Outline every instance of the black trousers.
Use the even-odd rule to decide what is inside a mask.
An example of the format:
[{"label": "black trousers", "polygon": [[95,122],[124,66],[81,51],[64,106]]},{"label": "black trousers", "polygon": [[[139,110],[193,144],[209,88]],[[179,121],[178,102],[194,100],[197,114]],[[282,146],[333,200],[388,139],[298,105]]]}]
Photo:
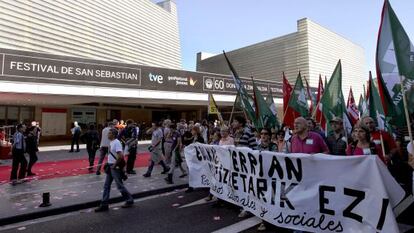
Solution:
[{"label": "black trousers", "polygon": [[[16,180],[17,178],[22,179],[24,179],[26,174],[27,162],[27,161],[24,155],[24,150],[18,149],[13,149],[12,152],[12,158],[13,156],[12,163],[12,168],[10,180]],[[17,174],[17,173],[19,173],[18,177]]]},{"label": "black trousers", "polygon": [[130,148],[129,149],[129,153],[126,165],[126,171],[129,172],[134,170],[134,166],[136,158],[137,151],[137,147],[132,147]]},{"label": "black trousers", "polygon": [[87,152],[88,152],[89,162],[90,167],[93,167],[95,159],[96,151],[95,149],[88,149]]},{"label": "black trousers", "polygon": [[71,149],[70,151],[74,151],[74,146],[76,143],[77,150],[75,151],[79,151],[79,136],[72,136]]},{"label": "black trousers", "polygon": [[29,157],[29,162],[27,170],[28,173],[32,173],[32,168],[34,164],[38,161],[38,157],[36,151],[30,151],[29,153],[28,151]]}]

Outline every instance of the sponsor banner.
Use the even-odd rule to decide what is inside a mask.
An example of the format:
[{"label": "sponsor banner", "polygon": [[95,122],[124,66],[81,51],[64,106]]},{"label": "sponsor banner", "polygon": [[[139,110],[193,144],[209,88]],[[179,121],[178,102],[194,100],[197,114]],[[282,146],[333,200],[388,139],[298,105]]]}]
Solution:
[{"label": "sponsor banner", "polygon": [[377,156],[333,156],[322,154],[311,155],[305,154],[287,154],[232,147],[214,146],[196,143],[185,148],[185,155],[190,175],[188,184],[192,187],[209,187],[211,193],[219,198],[240,206],[257,216],[275,225],[288,228],[313,232],[399,232],[393,209],[404,198],[404,192]]},{"label": "sponsor banner", "polygon": [[[233,95],[237,93],[232,77],[226,75],[214,74],[145,66],[79,58],[37,53],[4,49],[0,49],[0,80],[44,83],[73,84],[130,88],[152,90],[203,93],[226,94]],[[263,93],[267,93],[270,88],[278,99],[282,96],[281,84],[274,82],[255,80],[258,87]],[[249,93],[253,93],[253,86],[250,79],[243,79]]]}]

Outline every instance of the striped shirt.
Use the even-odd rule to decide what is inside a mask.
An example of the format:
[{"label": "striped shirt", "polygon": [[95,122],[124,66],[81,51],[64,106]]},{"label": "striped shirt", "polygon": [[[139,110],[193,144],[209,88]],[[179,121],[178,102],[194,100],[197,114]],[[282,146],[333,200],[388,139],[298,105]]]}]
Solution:
[{"label": "striped shirt", "polygon": [[256,138],[249,127],[246,127],[243,129],[243,133],[241,137],[240,138],[239,142],[237,146],[242,147],[248,147],[252,149],[257,149],[257,145]]}]

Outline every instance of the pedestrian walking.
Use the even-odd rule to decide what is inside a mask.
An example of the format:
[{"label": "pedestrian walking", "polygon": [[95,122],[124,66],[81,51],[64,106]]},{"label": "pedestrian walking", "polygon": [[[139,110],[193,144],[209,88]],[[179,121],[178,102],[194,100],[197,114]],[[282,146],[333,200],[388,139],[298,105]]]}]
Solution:
[{"label": "pedestrian walking", "polygon": [[70,153],[74,152],[74,145],[76,145],[76,152],[79,152],[79,141],[81,133],[81,129],[76,120],[73,124],[73,128],[71,130],[72,137]]},{"label": "pedestrian walking", "polygon": [[150,177],[155,164],[159,164],[163,167],[163,171],[162,174],[166,174],[169,170],[170,169],[165,163],[163,159],[162,147],[163,139],[163,132],[161,129],[162,122],[158,122],[154,124],[153,123],[152,135],[151,144],[149,148],[148,148],[151,153],[151,157],[149,166],[147,172],[142,176],[146,177]]},{"label": "pedestrian walking", "polygon": [[38,131],[38,127],[36,126],[36,122],[32,121],[31,126],[27,128],[26,133],[26,151],[29,155],[29,161],[27,169],[27,176],[35,176],[36,174],[32,172],[32,169],[35,163],[37,162],[38,158],[37,154],[38,150],[38,135],[39,135]]},{"label": "pedestrian walking", "polygon": [[88,155],[89,162],[89,166],[88,168],[89,172],[92,172],[93,170],[96,152],[99,148],[99,142],[100,142],[99,138],[99,134],[97,130],[96,129],[94,124],[90,124],[89,128],[87,132],[81,136],[81,140],[86,143],[86,147]]},{"label": "pedestrian walking", "polygon": [[118,139],[122,141],[125,146],[124,149],[124,154],[128,156],[127,160],[126,171],[129,174],[136,174],[136,172],[134,169],[135,162],[136,158],[138,142],[138,133],[136,125],[134,121],[130,119],[129,118],[126,122],[126,127],[123,129],[118,137]]},{"label": "pedestrian walking", "polygon": [[106,179],[104,184],[103,195],[100,206],[94,212],[101,212],[109,210],[108,203],[110,195],[111,185],[113,181],[115,181],[117,188],[120,192],[122,196],[126,201],[122,208],[127,208],[133,206],[134,201],[132,196],[123,183],[124,175],[125,177],[124,170],[125,161],[124,159],[122,146],[120,142],[117,138],[118,131],[115,129],[110,129],[108,133],[108,138],[110,142],[108,160],[105,166]]},{"label": "pedestrian walking", "polygon": [[179,131],[176,129],[176,125],[172,124],[170,127],[171,132],[172,148],[172,154],[170,170],[169,169],[168,175],[165,179],[168,184],[173,184],[173,177],[174,171],[177,167],[181,170],[182,174],[178,177],[182,178],[186,176],[187,176],[186,170],[183,168],[182,164],[183,160],[181,156],[181,152],[183,147],[181,139],[181,135]]},{"label": "pedestrian walking", "polygon": [[26,176],[27,161],[24,155],[26,147],[26,145],[24,133],[26,129],[25,125],[21,124],[18,124],[16,129],[17,129],[16,133],[13,135],[12,156],[12,167],[10,180],[12,185],[20,184],[20,183],[24,182],[25,174]]},{"label": "pedestrian walking", "polygon": [[106,127],[102,130],[101,136],[101,140],[99,154],[99,159],[97,168],[96,175],[100,175],[101,174],[101,170],[102,164],[104,160],[106,155],[108,154],[108,150],[110,143],[108,136],[110,129],[115,129],[114,125],[116,125],[112,122],[108,122]]}]

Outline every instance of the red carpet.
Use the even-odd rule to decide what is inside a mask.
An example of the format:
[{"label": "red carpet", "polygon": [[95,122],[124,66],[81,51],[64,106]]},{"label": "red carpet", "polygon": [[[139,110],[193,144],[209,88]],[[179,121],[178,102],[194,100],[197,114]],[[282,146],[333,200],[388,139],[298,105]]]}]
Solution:
[{"label": "red carpet", "polygon": [[[39,162],[35,164],[33,168],[33,172],[36,173],[36,177],[28,177],[35,179],[50,179],[62,177],[74,176],[86,174],[90,174],[88,168],[89,162],[87,158],[86,159],[66,160],[46,162]],[[137,154],[137,158],[135,163],[135,167],[144,167],[148,166],[148,162],[150,157],[150,153],[141,153]],[[11,166],[0,166],[0,184],[7,182],[9,182],[11,170]],[[97,165],[99,159],[95,159],[95,166]],[[93,170],[96,171],[96,166]]]}]

